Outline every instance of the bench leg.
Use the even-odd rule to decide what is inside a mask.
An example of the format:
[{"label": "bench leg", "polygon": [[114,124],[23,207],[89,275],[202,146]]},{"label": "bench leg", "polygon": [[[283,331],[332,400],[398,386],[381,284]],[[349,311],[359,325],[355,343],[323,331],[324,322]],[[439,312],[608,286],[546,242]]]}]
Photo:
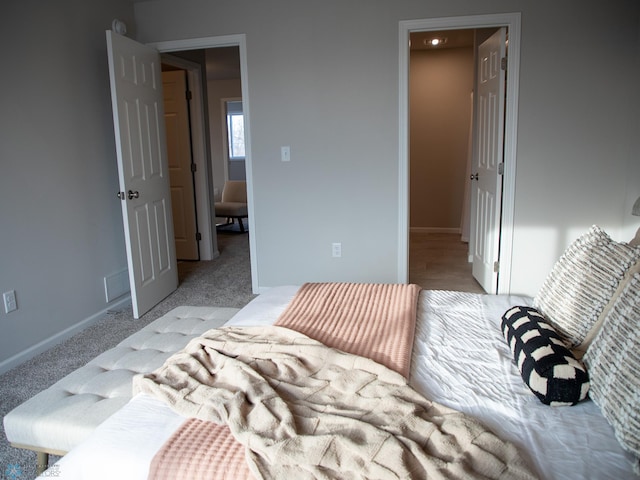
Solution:
[{"label": "bench leg", "polygon": [[38,451],[37,454],[37,464],[36,469],[37,475],[39,475],[43,473],[48,467],[49,458],[49,454],[45,452],[42,452]]}]

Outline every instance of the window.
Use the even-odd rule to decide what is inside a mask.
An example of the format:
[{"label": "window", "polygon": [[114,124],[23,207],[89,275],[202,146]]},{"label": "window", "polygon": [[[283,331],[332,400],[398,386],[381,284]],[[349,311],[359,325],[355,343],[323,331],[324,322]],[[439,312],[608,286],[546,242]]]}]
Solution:
[{"label": "window", "polygon": [[226,101],[226,112],[228,139],[229,157],[230,160],[245,160],[244,119],[242,105],[242,101]]}]

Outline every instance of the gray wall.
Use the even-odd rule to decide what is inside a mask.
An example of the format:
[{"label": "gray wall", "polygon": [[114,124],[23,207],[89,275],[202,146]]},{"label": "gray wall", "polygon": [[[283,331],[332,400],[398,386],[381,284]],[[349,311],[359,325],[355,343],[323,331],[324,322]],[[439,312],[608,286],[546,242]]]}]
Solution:
[{"label": "gray wall", "polygon": [[67,0],[52,2],[45,0],[3,0],[0,18],[0,41],[3,47],[0,112],[0,293],[15,289],[19,310],[8,314],[0,307],[0,372],[47,346],[46,341],[59,334],[58,340],[69,334],[82,322],[89,323],[107,309],[102,278],[127,267],[120,204],[116,196],[118,187],[105,37],[114,17],[124,20],[135,35],[132,5],[128,0]]},{"label": "gray wall", "polygon": [[[258,282],[261,287],[307,281],[396,281],[398,248],[398,33],[400,20],[517,11],[522,12],[522,31],[514,242],[511,292],[535,294],[551,267],[568,243],[596,222],[618,239],[630,238],[640,222],[629,214],[631,202],[640,195],[638,93],[640,81],[639,6],[638,1],[556,1],[494,0],[479,3],[473,0],[379,0],[374,2],[329,0],[318,4],[291,0],[220,3],[161,0],[137,4],[135,9],[140,41],[148,42],[240,33],[247,34],[248,84],[251,115],[255,224]],[[280,145],[291,145],[291,163],[279,162]],[[331,258],[330,242],[342,242],[343,258]]]},{"label": "gray wall", "polygon": [[[293,0],[210,2],[191,0],[136,3],[134,23],[129,0],[3,1],[0,35],[4,47],[0,118],[0,293],[15,288],[20,309],[8,315],[0,309],[0,370],[96,317],[109,306],[104,300],[103,277],[126,267],[120,207],[114,196],[118,188],[104,34],[115,16],[126,22],[133,37],[145,42],[245,33],[247,42],[254,184],[258,282],[261,287],[321,280],[396,281],[398,242],[398,22],[402,20],[522,10],[522,47],[512,292],[534,294],[565,245],[595,222],[619,238],[630,238],[640,222],[628,214],[640,191],[640,142],[638,85],[640,81],[639,5],[636,0],[596,1],[455,0],[401,0],[300,2]],[[331,259],[331,241],[343,243],[343,258]],[[291,163],[279,161],[281,145],[291,145]]]}]

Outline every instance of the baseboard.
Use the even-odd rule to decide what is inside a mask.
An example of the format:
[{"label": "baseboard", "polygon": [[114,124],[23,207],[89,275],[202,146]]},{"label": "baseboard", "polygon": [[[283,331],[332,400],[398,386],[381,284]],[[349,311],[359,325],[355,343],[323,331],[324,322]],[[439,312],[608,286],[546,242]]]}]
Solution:
[{"label": "baseboard", "polygon": [[102,318],[108,311],[118,308],[130,302],[131,298],[129,294],[109,306],[89,317],[42,341],[5,360],[0,363],[0,375],[14,368],[73,336],[77,333],[92,325]]},{"label": "baseboard", "polygon": [[410,233],[441,233],[460,234],[461,230],[458,226],[457,228],[451,227],[452,228],[444,227],[410,227]]}]

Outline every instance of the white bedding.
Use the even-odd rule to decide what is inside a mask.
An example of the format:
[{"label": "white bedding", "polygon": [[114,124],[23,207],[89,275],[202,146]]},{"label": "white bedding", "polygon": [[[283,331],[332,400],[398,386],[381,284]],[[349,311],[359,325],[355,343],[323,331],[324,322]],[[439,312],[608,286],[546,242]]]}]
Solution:
[{"label": "white bedding", "polygon": [[[633,478],[631,459],[618,444],[610,427],[595,404],[588,400],[572,407],[550,407],[543,404],[529,391],[512,362],[510,350],[503,339],[499,327],[501,316],[509,306],[531,304],[530,298],[511,296],[494,296],[438,291],[423,291],[420,296],[419,317],[412,359],[411,384],[428,398],[475,416],[503,438],[516,444],[542,479]],[[98,427],[91,437],[63,458],[40,478],[49,478],[53,472],[58,479],[146,479],[150,462],[155,453],[184,420],[161,402],[145,395],[138,395],[119,411]],[[297,287],[277,287],[259,296],[229,321],[227,325],[267,325],[274,322],[297,291]],[[477,318],[478,308],[484,312],[483,318]]]}]

